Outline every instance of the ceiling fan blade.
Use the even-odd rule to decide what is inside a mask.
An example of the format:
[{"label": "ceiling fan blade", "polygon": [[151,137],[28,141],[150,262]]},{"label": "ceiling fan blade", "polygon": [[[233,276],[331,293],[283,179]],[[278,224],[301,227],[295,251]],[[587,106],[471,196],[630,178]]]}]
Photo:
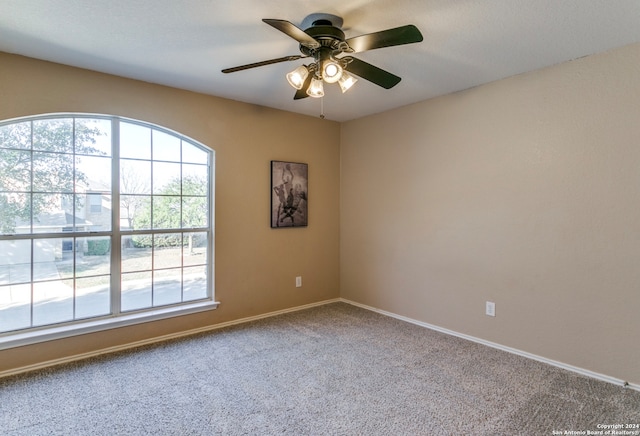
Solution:
[{"label": "ceiling fan blade", "polygon": [[288,56],[280,58],[263,61],[244,65],[225,69],[222,70],[223,73],[230,73],[244,70],[262,66],[283,62],[288,61],[292,61],[300,59],[307,57],[308,56],[295,55],[291,55],[293,56]]},{"label": "ceiling fan blade", "polygon": [[389,72],[368,63],[355,58],[349,57],[350,61],[347,65],[346,69],[347,71],[386,89],[390,89],[396,85],[401,81],[401,78]]},{"label": "ceiling fan blade", "polygon": [[415,43],[423,41],[423,36],[416,26],[412,25],[407,25],[399,27],[354,37],[346,40],[347,43],[355,53],[386,47]]},{"label": "ceiling fan blade", "polygon": [[311,81],[314,76],[313,74],[308,74],[307,78],[305,80],[301,89],[296,91],[295,95],[294,96],[294,100],[296,100],[309,97],[309,96],[306,91],[309,87],[311,83]]},{"label": "ceiling fan blade", "polygon": [[301,44],[307,47],[312,48],[316,48],[321,45],[312,37],[299,28],[289,21],[276,19],[263,19],[262,21],[268,24],[284,33],[297,41]]}]

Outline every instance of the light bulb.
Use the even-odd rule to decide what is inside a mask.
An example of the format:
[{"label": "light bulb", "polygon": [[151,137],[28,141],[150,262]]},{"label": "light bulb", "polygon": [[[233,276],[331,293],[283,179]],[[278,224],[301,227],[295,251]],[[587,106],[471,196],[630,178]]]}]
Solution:
[{"label": "light bulb", "polygon": [[323,69],[323,79],[328,83],[334,83],[338,81],[341,77],[343,70],[341,66],[337,63],[333,61],[329,60],[324,62]]}]

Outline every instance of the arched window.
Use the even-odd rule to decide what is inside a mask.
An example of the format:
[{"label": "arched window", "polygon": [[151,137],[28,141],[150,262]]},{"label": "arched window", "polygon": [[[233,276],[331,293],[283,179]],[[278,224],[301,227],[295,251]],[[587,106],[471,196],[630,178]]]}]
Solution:
[{"label": "arched window", "polygon": [[148,320],[213,307],[213,184],[214,152],[193,140],[158,126],[119,117],[76,114],[57,114],[18,119],[0,123],[0,339],[31,332],[33,338],[55,324],[57,331],[77,332]]}]

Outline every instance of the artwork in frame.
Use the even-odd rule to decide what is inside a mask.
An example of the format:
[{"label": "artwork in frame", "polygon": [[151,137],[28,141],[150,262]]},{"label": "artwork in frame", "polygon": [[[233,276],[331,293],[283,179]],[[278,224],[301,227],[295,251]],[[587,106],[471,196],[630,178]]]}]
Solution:
[{"label": "artwork in frame", "polygon": [[271,228],[306,227],[308,224],[308,165],[304,163],[299,163],[279,161],[271,161]]}]

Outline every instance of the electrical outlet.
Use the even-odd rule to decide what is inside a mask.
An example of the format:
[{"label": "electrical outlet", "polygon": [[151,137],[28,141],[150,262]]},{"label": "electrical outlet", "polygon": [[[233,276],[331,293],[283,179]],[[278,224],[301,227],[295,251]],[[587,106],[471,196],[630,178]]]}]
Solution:
[{"label": "electrical outlet", "polygon": [[494,302],[486,301],[486,315],[489,316],[495,317],[495,304]]},{"label": "electrical outlet", "polygon": [[297,276],[295,279],[295,283],[296,287],[302,287],[302,278],[301,276]]}]

